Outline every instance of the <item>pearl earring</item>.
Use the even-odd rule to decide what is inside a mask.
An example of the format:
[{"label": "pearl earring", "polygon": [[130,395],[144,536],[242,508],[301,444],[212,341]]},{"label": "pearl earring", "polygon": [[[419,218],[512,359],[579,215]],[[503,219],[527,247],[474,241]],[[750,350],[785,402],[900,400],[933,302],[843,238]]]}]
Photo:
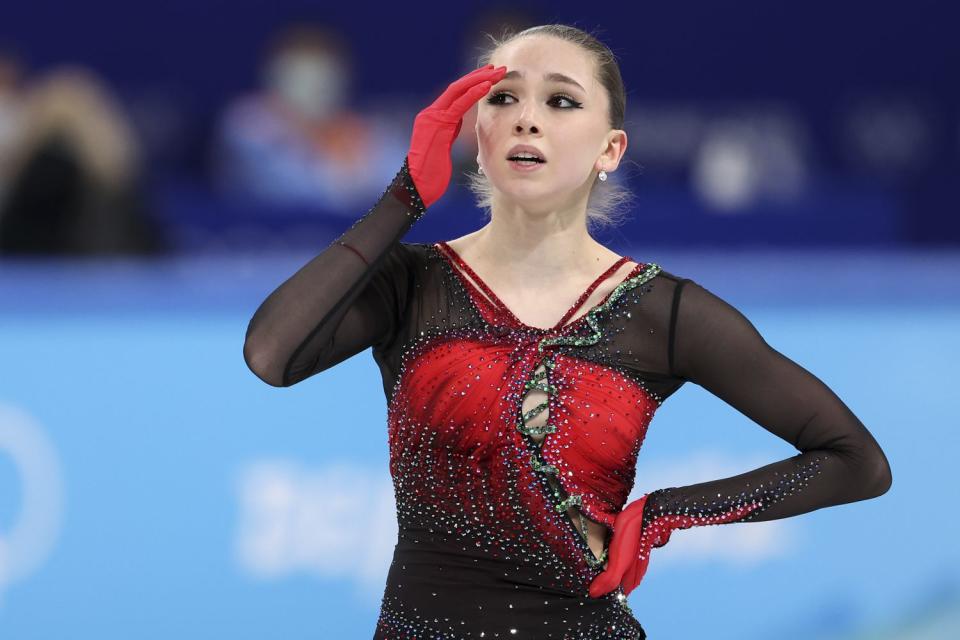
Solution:
[{"label": "pearl earring", "polygon": [[485,174],[484,173],[482,168],[483,167],[478,165],[478,173],[481,175]]},{"label": "pearl earring", "polygon": [[605,170],[601,170],[598,175],[599,180],[602,181],[606,181],[608,176]]}]

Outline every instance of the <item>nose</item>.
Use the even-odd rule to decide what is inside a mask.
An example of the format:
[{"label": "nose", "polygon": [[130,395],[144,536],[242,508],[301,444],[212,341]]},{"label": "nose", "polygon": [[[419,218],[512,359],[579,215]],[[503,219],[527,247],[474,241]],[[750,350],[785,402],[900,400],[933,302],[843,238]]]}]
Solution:
[{"label": "nose", "polygon": [[519,117],[515,125],[515,133],[522,133],[526,130],[533,134],[539,133],[539,129],[534,123],[532,115],[533,110],[533,106],[529,105],[525,105],[521,112]]}]

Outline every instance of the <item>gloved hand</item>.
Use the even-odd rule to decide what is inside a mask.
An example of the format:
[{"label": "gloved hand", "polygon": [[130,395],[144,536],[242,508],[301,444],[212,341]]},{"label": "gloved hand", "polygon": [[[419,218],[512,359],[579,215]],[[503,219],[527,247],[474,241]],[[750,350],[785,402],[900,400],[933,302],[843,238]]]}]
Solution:
[{"label": "gloved hand", "polygon": [[448,186],[452,173],[451,148],[461,129],[463,116],[469,108],[485,95],[495,83],[499,82],[506,72],[506,67],[494,68],[491,63],[469,73],[452,83],[431,105],[420,112],[415,118],[407,160],[411,177],[424,204],[428,207],[441,197]]},{"label": "gloved hand", "polygon": [[[643,512],[649,493],[632,502],[617,515],[614,522],[614,533],[609,545],[607,568],[592,581],[589,587],[590,596],[596,598],[608,593],[622,583],[625,596],[641,581],[648,565],[650,552],[654,546],[662,546],[669,539],[670,531],[659,527],[655,529],[643,526]],[[662,540],[662,544],[653,544]]]},{"label": "gloved hand", "polygon": [[650,494],[646,494],[626,506],[615,519],[613,536],[610,542],[607,568],[592,581],[589,587],[589,596],[597,598],[622,585],[624,594],[628,595],[641,581],[647,569],[652,549],[666,545],[673,531],[679,529],[685,529],[695,525],[720,524],[740,519],[759,505],[758,503],[744,506],[718,516],[685,516],[671,514],[649,517],[644,525],[644,510]]}]

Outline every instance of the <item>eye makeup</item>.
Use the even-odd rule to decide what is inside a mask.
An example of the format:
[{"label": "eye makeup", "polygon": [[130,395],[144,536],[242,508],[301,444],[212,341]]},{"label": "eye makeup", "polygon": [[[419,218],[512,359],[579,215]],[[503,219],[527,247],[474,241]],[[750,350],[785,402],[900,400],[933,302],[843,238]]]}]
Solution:
[{"label": "eye makeup", "polygon": [[[548,103],[557,100],[565,100],[573,106],[563,107],[556,107],[562,109],[582,108],[582,103],[575,100],[566,94],[558,93],[552,95]],[[498,91],[487,98],[486,103],[497,106],[505,106],[509,103],[505,103],[500,99],[504,97],[516,98],[505,91]]]}]

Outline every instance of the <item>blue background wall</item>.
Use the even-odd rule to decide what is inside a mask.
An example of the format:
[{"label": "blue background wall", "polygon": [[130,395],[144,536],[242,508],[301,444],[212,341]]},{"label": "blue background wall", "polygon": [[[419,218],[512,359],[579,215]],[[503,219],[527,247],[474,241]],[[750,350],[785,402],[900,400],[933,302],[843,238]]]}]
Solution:
[{"label": "blue background wall", "polygon": [[[81,3],[41,0],[6,4],[0,23],[0,44],[19,52],[31,73],[69,62],[82,64],[102,75],[125,103],[141,132],[150,162],[149,183],[155,215],[167,228],[173,246],[192,250],[210,245],[209,235],[229,223],[254,223],[269,235],[271,227],[298,225],[299,232],[279,237],[296,245],[307,223],[320,235],[359,212],[269,209],[220,200],[210,193],[210,144],[216,121],[231,98],[257,87],[259,63],[269,36],[294,20],[319,21],[338,29],[352,50],[354,71],[352,105],[392,118],[401,134],[409,134],[414,115],[470,67],[482,16],[498,10],[518,12],[534,22],[568,22],[597,32],[619,57],[627,89],[630,147],[622,174],[637,191],[645,220],[653,220],[662,243],[679,246],[702,245],[957,245],[960,241],[960,197],[954,185],[960,169],[960,50],[954,32],[960,13],[954,4],[936,0],[787,4],[745,0],[732,6],[700,1],[592,6],[579,1],[503,3],[360,4],[300,0],[139,3],[104,0]],[[651,108],[679,114],[685,109],[708,123],[730,116],[780,115],[799,127],[809,173],[803,193],[786,205],[763,204],[722,217],[696,197],[691,185],[691,158],[665,164],[652,155],[656,132],[645,130]],[[892,166],[873,166],[858,160],[849,140],[853,126],[879,127],[866,135],[878,144],[912,144]],[[622,229],[628,239],[650,228],[634,218]],[[446,222],[449,232],[466,233],[472,222]]]}]

